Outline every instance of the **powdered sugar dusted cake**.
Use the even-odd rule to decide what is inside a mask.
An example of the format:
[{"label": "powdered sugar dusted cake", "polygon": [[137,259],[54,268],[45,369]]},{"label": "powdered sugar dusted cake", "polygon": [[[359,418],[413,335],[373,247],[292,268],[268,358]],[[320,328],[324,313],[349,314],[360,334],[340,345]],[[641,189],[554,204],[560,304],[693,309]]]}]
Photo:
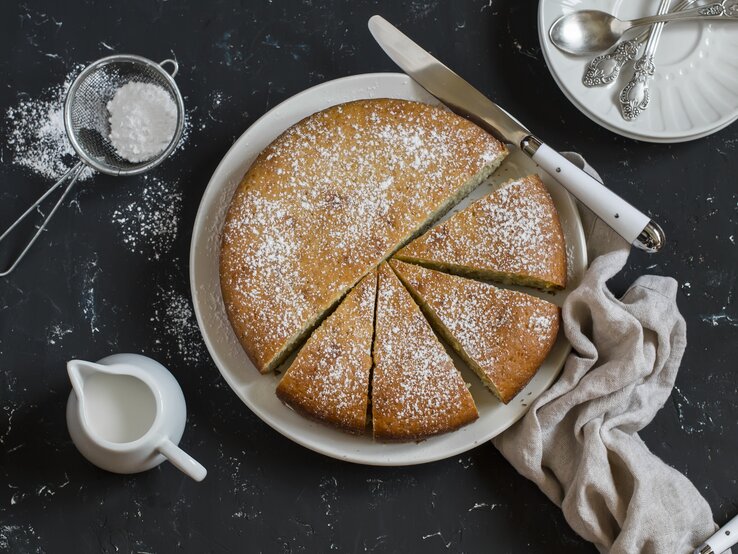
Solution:
[{"label": "powdered sugar dusted cake", "polygon": [[436,329],[502,402],[507,403],[524,387],[535,374],[555,342],[559,326],[559,307],[543,300],[520,292],[496,288],[492,285],[424,268],[392,259],[391,265],[419,303]]},{"label": "powdered sugar dusted cake", "polygon": [[387,263],[380,265],[377,300],[374,350],[374,368],[372,382],[372,409],[374,438],[386,441],[417,440],[456,429],[477,419],[478,415],[474,402],[460,374],[412,298]]},{"label": "powdered sugar dusted cake", "polygon": [[561,289],[566,286],[566,254],[563,234],[555,206],[545,187],[537,175],[510,181],[494,192],[478,200],[397,252],[398,259],[457,274],[549,290]]},{"label": "powdered sugar dusted cake", "polygon": [[238,339],[257,368],[264,373],[276,367],[350,288],[399,247],[463,197],[495,169],[507,153],[504,146],[474,124],[439,107],[402,100],[380,99],[357,101],[332,107],[308,117],[287,130],[258,156],[234,194],[223,229],[220,264],[221,287],[227,313]]},{"label": "powdered sugar dusted cake", "polygon": [[301,350],[279,383],[276,390],[277,396],[286,404],[304,415],[354,433],[363,433],[366,429],[370,372],[372,365],[372,342],[373,336],[376,287],[376,271],[372,271],[342,300],[338,307],[313,333]]}]

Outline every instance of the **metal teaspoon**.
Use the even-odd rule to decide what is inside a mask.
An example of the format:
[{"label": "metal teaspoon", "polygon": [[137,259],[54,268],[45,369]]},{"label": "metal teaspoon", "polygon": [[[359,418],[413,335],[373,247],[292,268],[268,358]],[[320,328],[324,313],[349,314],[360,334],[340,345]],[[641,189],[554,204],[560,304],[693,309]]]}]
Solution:
[{"label": "metal teaspoon", "polygon": [[562,51],[576,55],[591,53],[606,50],[619,41],[626,32],[636,27],[662,22],[711,19],[725,16],[725,8],[719,1],[705,6],[668,14],[651,16],[632,20],[621,20],[608,13],[595,10],[583,10],[564,15],[555,21],[549,31],[550,40]]}]

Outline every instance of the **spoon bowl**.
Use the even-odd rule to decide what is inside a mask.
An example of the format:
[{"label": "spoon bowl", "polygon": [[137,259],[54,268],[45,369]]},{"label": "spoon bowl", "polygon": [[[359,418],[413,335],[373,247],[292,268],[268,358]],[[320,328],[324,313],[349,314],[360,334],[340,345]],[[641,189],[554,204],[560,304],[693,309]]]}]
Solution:
[{"label": "spoon bowl", "polygon": [[582,54],[606,50],[618,41],[627,28],[623,29],[622,21],[608,13],[596,10],[581,10],[561,17],[554,22],[549,31],[549,35],[553,43],[563,51],[573,54]]},{"label": "spoon bowl", "polygon": [[619,41],[625,33],[637,27],[674,21],[720,19],[735,22],[738,18],[738,4],[732,4],[728,9],[720,2],[715,2],[707,5],[668,14],[660,14],[632,20],[622,20],[606,12],[595,10],[586,10],[576,11],[562,16],[553,23],[549,30],[549,36],[553,44],[562,51],[576,55],[590,54],[606,50]]}]

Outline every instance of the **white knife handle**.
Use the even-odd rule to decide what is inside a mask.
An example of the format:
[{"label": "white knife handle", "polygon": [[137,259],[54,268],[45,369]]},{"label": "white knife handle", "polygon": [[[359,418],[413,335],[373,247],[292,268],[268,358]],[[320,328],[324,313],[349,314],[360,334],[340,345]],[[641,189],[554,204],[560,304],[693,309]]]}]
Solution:
[{"label": "white knife handle", "polygon": [[738,515],[721,528],[702,545],[695,550],[695,554],[719,554],[723,552],[734,545],[738,542]]},{"label": "white knife handle", "polygon": [[522,141],[521,147],[530,157],[574,196],[628,242],[641,249],[650,252],[656,252],[662,247],[665,237],[660,227],[647,216],[604,186],[603,184],[566,159],[559,153],[532,135]]}]

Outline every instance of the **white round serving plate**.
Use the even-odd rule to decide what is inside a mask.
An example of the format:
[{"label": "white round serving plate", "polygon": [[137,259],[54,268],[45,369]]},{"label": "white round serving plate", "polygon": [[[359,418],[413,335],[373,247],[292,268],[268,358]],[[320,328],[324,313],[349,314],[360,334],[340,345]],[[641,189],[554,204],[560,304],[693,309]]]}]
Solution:
[{"label": "white round serving plate", "polygon": [[[551,24],[562,15],[584,9],[604,10],[626,20],[656,13],[659,0],[634,1],[630,0],[540,0],[538,12],[538,33],[545,60],[554,79],[562,91],[577,108],[594,121],[611,131],[636,140],[659,143],[672,143],[689,141],[707,136],[724,128],[738,119],[738,62],[734,55],[738,48],[738,25],[734,22],[678,22],[665,25],[655,57],[656,71],[650,85],[651,97],[650,106],[634,121],[625,121],[620,112],[618,95],[632,75],[632,63],[625,64],[617,80],[607,87],[587,87],[581,82],[585,68],[594,55],[574,56],[561,52],[551,42],[548,33]],[[642,32],[641,28],[630,33],[628,38]]]},{"label": "white round serving plate", "polygon": [[[554,347],[538,373],[522,392],[508,405],[500,404],[471,371],[458,361],[477,404],[480,416],[477,421],[457,431],[416,443],[388,444],[374,442],[371,436],[353,436],[306,419],[282,404],[274,393],[280,376],[273,374],[261,375],[243,351],[228,321],[219,286],[219,254],[221,229],[233,192],[257,155],[285,130],[306,116],[336,104],[358,99],[390,97],[438,104],[438,101],[404,74],[379,73],[346,77],[318,85],[298,94],[272,109],[251,126],[233,145],[215,171],[202,198],[194,226],[190,256],[190,274],[193,303],[199,326],[211,356],[231,388],[254,413],[274,429],[301,445],[334,458],[371,465],[410,465],[439,460],[467,451],[497,435],[523,416],[531,402],[552,384],[559,374],[571,347],[561,333]],[[570,270],[570,284],[566,291],[545,297],[560,304],[581,277],[587,265],[585,240],[580,218],[573,199],[547,174],[542,174],[559,212],[566,239]],[[512,177],[526,175],[536,171],[536,165],[521,152],[513,152],[491,180],[479,187],[466,203],[488,192],[489,188]]]}]

